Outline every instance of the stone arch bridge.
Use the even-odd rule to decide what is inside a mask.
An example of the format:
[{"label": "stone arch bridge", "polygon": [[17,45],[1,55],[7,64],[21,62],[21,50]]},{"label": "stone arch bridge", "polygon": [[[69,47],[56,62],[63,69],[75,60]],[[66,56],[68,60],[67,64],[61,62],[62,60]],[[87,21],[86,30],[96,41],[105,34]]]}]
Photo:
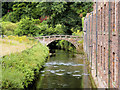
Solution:
[{"label": "stone arch bridge", "polygon": [[76,48],[78,50],[80,44],[79,41],[83,40],[83,37],[76,36],[70,35],[51,35],[49,36],[45,36],[35,37],[35,39],[38,39],[42,44],[47,45],[57,40],[65,40],[73,44]]}]

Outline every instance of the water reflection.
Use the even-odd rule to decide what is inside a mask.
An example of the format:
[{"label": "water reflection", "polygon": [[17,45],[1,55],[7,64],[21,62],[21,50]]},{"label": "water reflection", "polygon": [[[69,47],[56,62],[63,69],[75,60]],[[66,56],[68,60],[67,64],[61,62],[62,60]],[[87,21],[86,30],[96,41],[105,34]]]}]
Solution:
[{"label": "water reflection", "polygon": [[[44,65],[45,69],[44,70],[40,72],[40,76],[38,77],[40,77],[36,84],[36,87],[39,88],[90,88],[92,87],[88,76],[90,75],[86,72],[84,72],[85,66],[84,62],[83,64],[83,59],[84,57],[80,55],[76,55],[78,56],[73,55],[73,53],[69,53],[62,50],[56,50],[56,55],[52,57],[50,57],[50,60]],[[87,82],[85,79],[83,78],[87,78]],[[85,84],[87,85],[84,85]]]},{"label": "water reflection", "polygon": [[49,62],[44,65],[45,66],[50,66],[57,67],[61,65],[66,66],[83,66],[85,64],[76,64],[72,62],[65,63],[61,62]]}]

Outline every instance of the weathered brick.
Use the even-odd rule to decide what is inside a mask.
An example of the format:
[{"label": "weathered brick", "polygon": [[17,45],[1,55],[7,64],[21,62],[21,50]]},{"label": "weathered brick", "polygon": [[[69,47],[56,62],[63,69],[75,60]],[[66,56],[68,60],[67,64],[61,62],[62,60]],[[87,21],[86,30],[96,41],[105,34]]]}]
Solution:
[{"label": "weathered brick", "polygon": [[[119,37],[120,31],[120,2],[111,2],[110,5],[111,3],[110,12],[109,9],[109,2],[99,2],[98,5],[97,16],[97,31],[98,33],[97,38],[96,35],[96,3],[95,3],[93,8],[94,10],[92,13],[93,13],[93,17],[92,16],[92,14],[90,14],[90,24],[89,21],[89,14],[87,14],[87,15],[84,22],[84,30],[88,31],[86,32],[84,32],[84,50],[86,50],[86,54],[87,53],[91,63],[91,58],[92,60],[92,75],[97,85],[97,86],[102,88],[104,87],[108,87],[108,48],[109,42],[108,44],[109,36],[108,38],[109,34],[109,12],[110,14],[110,41],[111,39],[110,46],[110,72],[111,70],[110,77],[110,87],[113,88],[118,88],[120,85],[120,50],[120,35]],[[96,52],[97,54],[97,69],[98,73],[97,77],[95,77],[96,73]],[[96,51],[96,43],[97,43],[97,52]],[[93,26],[93,33],[92,30],[92,24]],[[93,24],[92,23],[92,18],[93,18]],[[96,37],[98,41],[96,42]],[[94,47],[89,47],[89,46],[93,46]],[[92,59],[91,57],[92,55]]]}]

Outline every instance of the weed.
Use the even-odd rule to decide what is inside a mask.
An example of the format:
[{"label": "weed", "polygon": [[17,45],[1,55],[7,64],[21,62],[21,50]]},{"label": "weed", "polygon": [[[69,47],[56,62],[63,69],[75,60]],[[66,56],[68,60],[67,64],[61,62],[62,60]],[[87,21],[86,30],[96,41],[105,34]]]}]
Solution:
[{"label": "weed", "polygon": [[28,84],[31,84],[34,79],[35,73],[38,73],[40,68],[42,68],[42,66],[45,62],[45,60],[48,55],[48,49],[45,45],[44,47],[43,45],[38,43],[38,44],[29,49],[23,51],[19,53],[16,53],[2,57],[2,77],[3,75],[2,80],[2,88],[6,89],[9,88],[21,88],[28,87]]}]

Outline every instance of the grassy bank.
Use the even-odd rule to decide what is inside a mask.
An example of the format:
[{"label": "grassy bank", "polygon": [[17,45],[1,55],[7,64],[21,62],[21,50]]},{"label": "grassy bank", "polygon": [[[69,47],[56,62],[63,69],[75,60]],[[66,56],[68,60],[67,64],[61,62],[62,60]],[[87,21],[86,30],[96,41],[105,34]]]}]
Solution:
[{"label": "grassy bank", "polygon": [[28,37],[24,36],[19,37],[21,36],[17,37],[19,36],[11,36],[13,35],[3,38],[0,38],[0,48],[1,52],[0,50],[0,56],[9,55],[12,53],[19,52],[20,52],[26,49],[30,48],[34,45],[37,44],[37,40],[30,40]]},{"label": "grassy bank", "polygon": [[9,55],[2,57],[2,88],[21,88],[28,87],[28,84],[31,84],[35,77],[35,73],[39,73],[39,71],[42,67],[42,66],[45,62],[46,58],[48,55],[48,49],[47,47],[42,45],[43,44],[38,43],[38,44],[29,49],[25,50],[21,52],[17,52],[10,55]]}]

